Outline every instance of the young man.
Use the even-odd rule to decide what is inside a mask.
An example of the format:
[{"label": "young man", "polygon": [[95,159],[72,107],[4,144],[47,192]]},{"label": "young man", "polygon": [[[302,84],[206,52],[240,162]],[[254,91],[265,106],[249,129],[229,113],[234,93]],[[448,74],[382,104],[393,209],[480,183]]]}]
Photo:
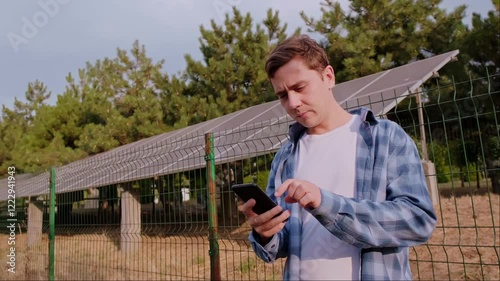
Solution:
[{"label": "young man", "polygon": [[[396,123],[375,118],[372,112],[365,108],[359,109],[349,113],[342,109],[331,93],[335,83],[334,69],[329,65],[325,51],[308,36],[303,35],[289,38],[278,45],[271,53],[266,64],[266,71],[281,104],[296,122],[290,128],[290,140],[277,153],[273,161],[267,189],[268,195],[280,205],[259,216],[251,210],[256,200],[246,202],[242,210],[253,230],[249,238],[256,254],[267,263],[279,258],[287,257],[283,276],[284,280],[334,280],[408,280],[412,278],[408,257],[408,247],[428,241],[435,227],[436,220],[417,149],[410,137]],[[273,218],[283,210],[282,214]]]}]

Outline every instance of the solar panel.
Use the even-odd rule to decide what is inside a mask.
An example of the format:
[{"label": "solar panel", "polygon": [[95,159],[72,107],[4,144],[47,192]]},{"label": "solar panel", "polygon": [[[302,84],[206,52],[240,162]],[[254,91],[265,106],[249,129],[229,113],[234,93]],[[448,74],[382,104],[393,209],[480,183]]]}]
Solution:
[{"label": "solar panel", "polygon": [[[287,138],[288,125],[293,122],[277,100],[241,110],[230,114],[181,129],[169,132],[119,147],[103,153],[79,160],[56,169],[56,189],[58,193],[68,192],[131,181],[205,167],[205,145],[204,134],[209,131],[214,133],[216,163],[220,163],[238,160],[260,155],[277,150]],[[333,96],[346,110],[363,106],[371,108],[375,115],[385,114],[407,95],[416,90],[437,71],[459,54],[458,50],[450,52],[336,85],[333,89]],[[17,198],[48,194],[49,172],[16,181]],[[0,200],[7,200],[6,183],[0,186]]]}]

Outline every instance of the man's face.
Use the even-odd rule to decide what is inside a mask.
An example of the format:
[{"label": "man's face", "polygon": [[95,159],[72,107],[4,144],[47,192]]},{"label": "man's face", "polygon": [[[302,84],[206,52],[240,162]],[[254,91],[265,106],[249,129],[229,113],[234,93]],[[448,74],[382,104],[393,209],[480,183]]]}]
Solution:
[{"label": "man's face", "polygon": [[308,128],[308,133],[313,134],[320,134],[328,131],[328,124],[332,119],[332,103],[335,102],[331,90],[335,83],[333,68],[329,65],[320,74],[318,71],[309,69],[301,59],[294,59],[289,62],[278,69],[271,81],[276,94],[280,100],[281,104],[289,115],[296,121]]}]

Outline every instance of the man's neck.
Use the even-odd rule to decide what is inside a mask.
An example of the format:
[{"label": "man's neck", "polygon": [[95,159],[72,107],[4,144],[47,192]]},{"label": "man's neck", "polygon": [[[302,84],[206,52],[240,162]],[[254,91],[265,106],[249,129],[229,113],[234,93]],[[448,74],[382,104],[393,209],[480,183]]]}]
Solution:
[{"label": "man's neck", "polygon": [[336,103],[332,106],[332,110],[327,118],[324,123],[323,127],[308,128],[307,133],[311,135],[318,134],[322,134],[330,132],[344,125],[350,121],[353,116],[347,112]]}]

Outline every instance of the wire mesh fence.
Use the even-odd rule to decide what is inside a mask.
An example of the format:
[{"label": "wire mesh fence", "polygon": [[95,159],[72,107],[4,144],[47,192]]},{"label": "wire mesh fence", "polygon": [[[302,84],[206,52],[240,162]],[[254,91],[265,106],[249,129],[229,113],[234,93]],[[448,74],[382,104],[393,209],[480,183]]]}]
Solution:
[{"label": "wire mesh fence", "polygon": [[[212,279],[235,280],[281,280],[285,259],[268,265],[256,257],[248,241],[250,229],[239,209],[242,203],[230,189],[232,184],[254,182],[265,189],[274,153],[287,141],[287,133],[291,120],[287,118],[275,118],[211,133],[198,127],[151,138],[55,169],[56,176],[52,182],[49,173],[29,177],[16,175],[15,230],[9,229],[9,201],[2,201],[0,207],[2,227],[0,255],[7,260],[15,247],[15,274],[8,274],[9,264],[3,263],[6,273],[0,276],[1,280],[50,279],[52,273],[55,280],[201,280]],[[410,261],[414,280],[499,279],[500,211],[500,96],[497,76],[460,83],[426,85],[425,89],[408,96],[393,109],[380,116],[399,123],[415,141],[420,150],[430,192],[433,196],[438,225],[429,242],[411,249]],[[392,104],[394,99],[368,97],[349,102],[345,107],[372,106],[374,102]],[[50,254],[51,226],[54,227],[54,254]],[[2,180],[2,194],[7,195],[8,180]],[[51,207],[51,181],[57,194]],[[8,244],[14,235],[15,245]],[[56,216],[50,221],[51,212]]]}]

